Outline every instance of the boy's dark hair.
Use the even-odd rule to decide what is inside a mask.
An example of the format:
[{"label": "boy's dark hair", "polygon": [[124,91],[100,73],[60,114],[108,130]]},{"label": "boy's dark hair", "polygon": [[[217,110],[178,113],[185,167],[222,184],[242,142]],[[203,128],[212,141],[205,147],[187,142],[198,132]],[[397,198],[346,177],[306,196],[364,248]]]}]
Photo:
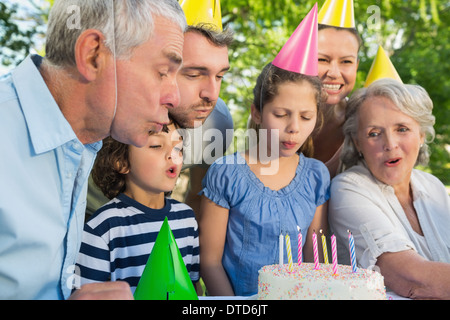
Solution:
[{"label": "boy's dark hair", "polygon": [[112,199],[121,193],[125,191],[125,174],[121,173],[126,171],[130,166],[128,158],[128,145],[120,142],[110,137],[108,137],[103,140],[103,145],[100,151],[98,152],[97,157],[92,170],[92,177],[94,182],[108,199]]},{"label": "boy's dark hair", "polygon": [[[103,140],[103,145],[101,149],[98,153],[92,171],[92,177],[94,182],[108,199],[112,199],[125,191],[126,185],[126,176],[125,172],[130,168],[129,157],[129,145],[122,143],[110,137],[108,137]],[[177,130],[180,126],[172,119],[170,124],[174,124]],[[168,132],[168,128],[165,124],[161,131]],[[166,194],[167,196],[170,192]]]}]

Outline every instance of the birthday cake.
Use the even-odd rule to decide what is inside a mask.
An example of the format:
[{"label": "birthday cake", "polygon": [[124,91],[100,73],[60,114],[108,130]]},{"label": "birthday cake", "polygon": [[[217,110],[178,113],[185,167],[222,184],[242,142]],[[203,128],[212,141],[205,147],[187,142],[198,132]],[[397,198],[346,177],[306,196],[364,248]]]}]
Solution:
[{"label": "birthday cake", "polygon": [[363,300],[386,300],[386,293],[383,276],[377,272],[360,268],[353,272],[351,266],[343,265],[338,265],[338,270],[337,274],[333,274],[333,269],[331,264],[320,264],[318,270],[314,270],[315,263],[303,263],[299,265],[296,264],[292,266],[292,271],[289,271],[288,264],[280,265],[277,264],[264,266],[259,270],[258,291],[258,299],[263,300],[278,300],[282,299],[291,300],[348,300],[352,299]]}]

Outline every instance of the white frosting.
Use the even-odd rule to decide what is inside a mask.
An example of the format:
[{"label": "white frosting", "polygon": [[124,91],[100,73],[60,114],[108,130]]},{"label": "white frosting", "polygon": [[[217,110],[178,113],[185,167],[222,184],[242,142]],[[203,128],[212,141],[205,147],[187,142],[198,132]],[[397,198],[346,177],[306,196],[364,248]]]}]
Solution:
[{"label": "white frosting", "polygon": [[366,300],[386,300],[386,292],[384,284],[384,278],[380,273],[366,269],[358,268],[357,272],[353,273],[351,267],[346,265],[338,265],[338,275],[333,275],[332,264],[320,264],[320,270],[314,270],[314,263],[302,263],[299,267],[297,264],[293,266],[293,271],[289,273],[287,264],[281,266],[277,264],[265,266],[259,270],[258,293],[258,299],[271,300],[289,299],[292,300],[347,300],[351,299]]}]

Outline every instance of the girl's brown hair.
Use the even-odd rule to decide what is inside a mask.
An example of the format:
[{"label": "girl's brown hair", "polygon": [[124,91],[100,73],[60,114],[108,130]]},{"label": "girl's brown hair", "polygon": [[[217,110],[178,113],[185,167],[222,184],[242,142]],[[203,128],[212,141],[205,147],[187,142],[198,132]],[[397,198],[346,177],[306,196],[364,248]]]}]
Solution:
[{"label": "girl's brown hair", "polygon": [[[270,63],[266,65],[257,79],[256,85],[253,91],[254,95],[254,99],[253,103],[257,109],[261,112],[265,104],[271,102],[275,98],[278,93],[278,89],[281,84],[288,82],[299,83],[306,82],[310,84],[315,91],[315,96],[317,107],[317,118],[316,125],[314,132],[319,131],[323,123],[323,116],[320,110],[322,110],[321,105],[327,100],[327,96],[324,90],[322,90],[322,83],[318,76],[310,76],[302,74],[281,69]],[[307,157],[313,157],[314,150],[312,138],[313,134],[311,134],[297,152],[302,153]]]}]

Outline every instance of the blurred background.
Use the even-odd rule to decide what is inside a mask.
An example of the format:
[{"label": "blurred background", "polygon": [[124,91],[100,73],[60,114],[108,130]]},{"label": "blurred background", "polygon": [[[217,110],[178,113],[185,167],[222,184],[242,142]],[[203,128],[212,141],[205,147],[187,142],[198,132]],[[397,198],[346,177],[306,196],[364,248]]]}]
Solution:
[{"label": "blurred background", "polygon": [[[355,89],[362,87],[379,45],[383,47],[396,68],[404,83],[418,84],[425,88],[434,102],[434,108],[436,137],[431,146],[432,155],[429,165],[418,169],[434,173],[450,189],[450,31],[449,27],[450,15],[450,1],[439,0],[354,0],[355,20],[363,42],[360,52],[360,62]],[[231,71],[225,76],[222,86],[221,97],[229,104],[236,128],[246,128],[247,121],[253,96],[252,91],[257,76],[262,67],[273,59],[294,30],[317,1],[320,9],[325,0],[314,1],[300,0],[221,0],[222,15],[224,27],[230,27],[235,33],[235,41],[230,50]],[[0,74],[6,73],[19,63],[30,53],[46,54],[44,49],[47,15],[54,0],[3,0],[0,4]]]}]

